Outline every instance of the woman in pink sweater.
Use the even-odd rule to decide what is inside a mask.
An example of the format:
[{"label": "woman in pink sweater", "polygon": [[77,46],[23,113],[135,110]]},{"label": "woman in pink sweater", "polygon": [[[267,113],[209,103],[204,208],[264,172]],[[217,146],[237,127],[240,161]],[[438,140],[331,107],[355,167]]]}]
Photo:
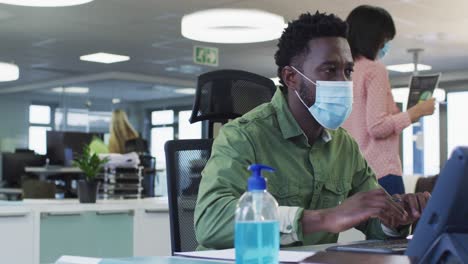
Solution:
[{"label": "woman in pink sweater", "polygon": [[390,195],[405,193],[402,178],[402,167],[399,155],[399,136],[404,128],[417,121],[423,116],[430,115],[434,112],[435,102],[433,98],[418,104],[404,112],[399,111],[393,98],[387,70],[379,60],[388,52],[390,42],[394,37],[396,32],[393,20],[387,11],[378,7],[364,5],[356,8],[350,13],[347,19],[349,26],[349,32],[348,39],[355,62],[353,75],[354,91],[354,100],[352,113],[343,126],[357,141],[364,156],[376,174],[380,185],[386,189]]}]

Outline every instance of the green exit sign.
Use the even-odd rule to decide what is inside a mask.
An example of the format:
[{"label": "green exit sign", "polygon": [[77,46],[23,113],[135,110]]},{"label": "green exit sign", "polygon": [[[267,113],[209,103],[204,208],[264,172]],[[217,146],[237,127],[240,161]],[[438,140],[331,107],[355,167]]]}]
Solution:
[{"label": "green exit sign", "polygon": [[216,67],[218,66],[218,59],[219,57],[218,48],[210,47],[198,46],[194,46],[193,53],[193,58],[195,63],[205,65]]}]

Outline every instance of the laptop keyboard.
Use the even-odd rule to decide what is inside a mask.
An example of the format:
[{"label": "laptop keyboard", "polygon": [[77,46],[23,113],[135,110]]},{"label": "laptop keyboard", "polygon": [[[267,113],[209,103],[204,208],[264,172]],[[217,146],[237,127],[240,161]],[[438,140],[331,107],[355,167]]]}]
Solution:
[{"label": "laptop keyboard", "polygon": [[343,245],[338,245],[327,248],[327,251],[341,251],[362,252],[374,253],[393,254],[402,254],[406,251],[408,244],[409,240],[405,239],[390,239],[392,240],[376,241],[372,241]]},{"label": "laptop keyboard", "polygon": [[405,239],[394,239],[390,240],[378,241],[370,242],[366,242],[357,244],[353,244],[352,247],[361,248],[375,248],[396,249],[406,249],[408,245],[409,240]]}]

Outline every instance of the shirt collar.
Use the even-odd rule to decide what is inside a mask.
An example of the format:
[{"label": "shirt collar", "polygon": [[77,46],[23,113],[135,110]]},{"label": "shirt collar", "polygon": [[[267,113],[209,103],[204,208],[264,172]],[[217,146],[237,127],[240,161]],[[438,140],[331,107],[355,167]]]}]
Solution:
[{"label": "shirt collar", "polygon": [[322,140],[326,143],[327,143],[332,140],[332,138],[331,134],[328,130],[324,128],[324,129],[321,135]]},{"label": "shirt collar", "polygon": [[[302,130],[299,125],[294,118],[290,110],[284,94],[279,87],[275,93],[271,101],[272,104],[276,112],[277,117],[279,126],[283,136],[283,138],[287,139],[298,136],[304,134]],[[324,129],[321,135],[322,140],[326,143],[332,139],[330,132],[326,129]]]}]

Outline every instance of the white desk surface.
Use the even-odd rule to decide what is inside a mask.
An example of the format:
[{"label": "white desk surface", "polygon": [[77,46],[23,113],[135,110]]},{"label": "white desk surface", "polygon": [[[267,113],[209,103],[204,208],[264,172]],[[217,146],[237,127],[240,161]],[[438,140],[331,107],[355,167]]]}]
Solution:
[{"label": "white desk surface", "polygon": [[76,212],[118,210],[131,210],[140,209],[158,212],[168,212],[168,202],[167,197],[154,197],[156,198],[133,199],[117,200],[119,199],[98,199],[96,203],[92,204],[85,204],[81,203],[76,199],[27,199],[20,201],[0,201],[0,213],[4,212],[23,211],[31,211],[43,213]]},{"label": "white desk surface", "polygon": [[53,166],[44,166],[40,167],[25,167],[25,172],[36,173],[44,173],[48,174],[61,173],[80,173],[82,172],[79,168],[75,167],[54,166]]}]

